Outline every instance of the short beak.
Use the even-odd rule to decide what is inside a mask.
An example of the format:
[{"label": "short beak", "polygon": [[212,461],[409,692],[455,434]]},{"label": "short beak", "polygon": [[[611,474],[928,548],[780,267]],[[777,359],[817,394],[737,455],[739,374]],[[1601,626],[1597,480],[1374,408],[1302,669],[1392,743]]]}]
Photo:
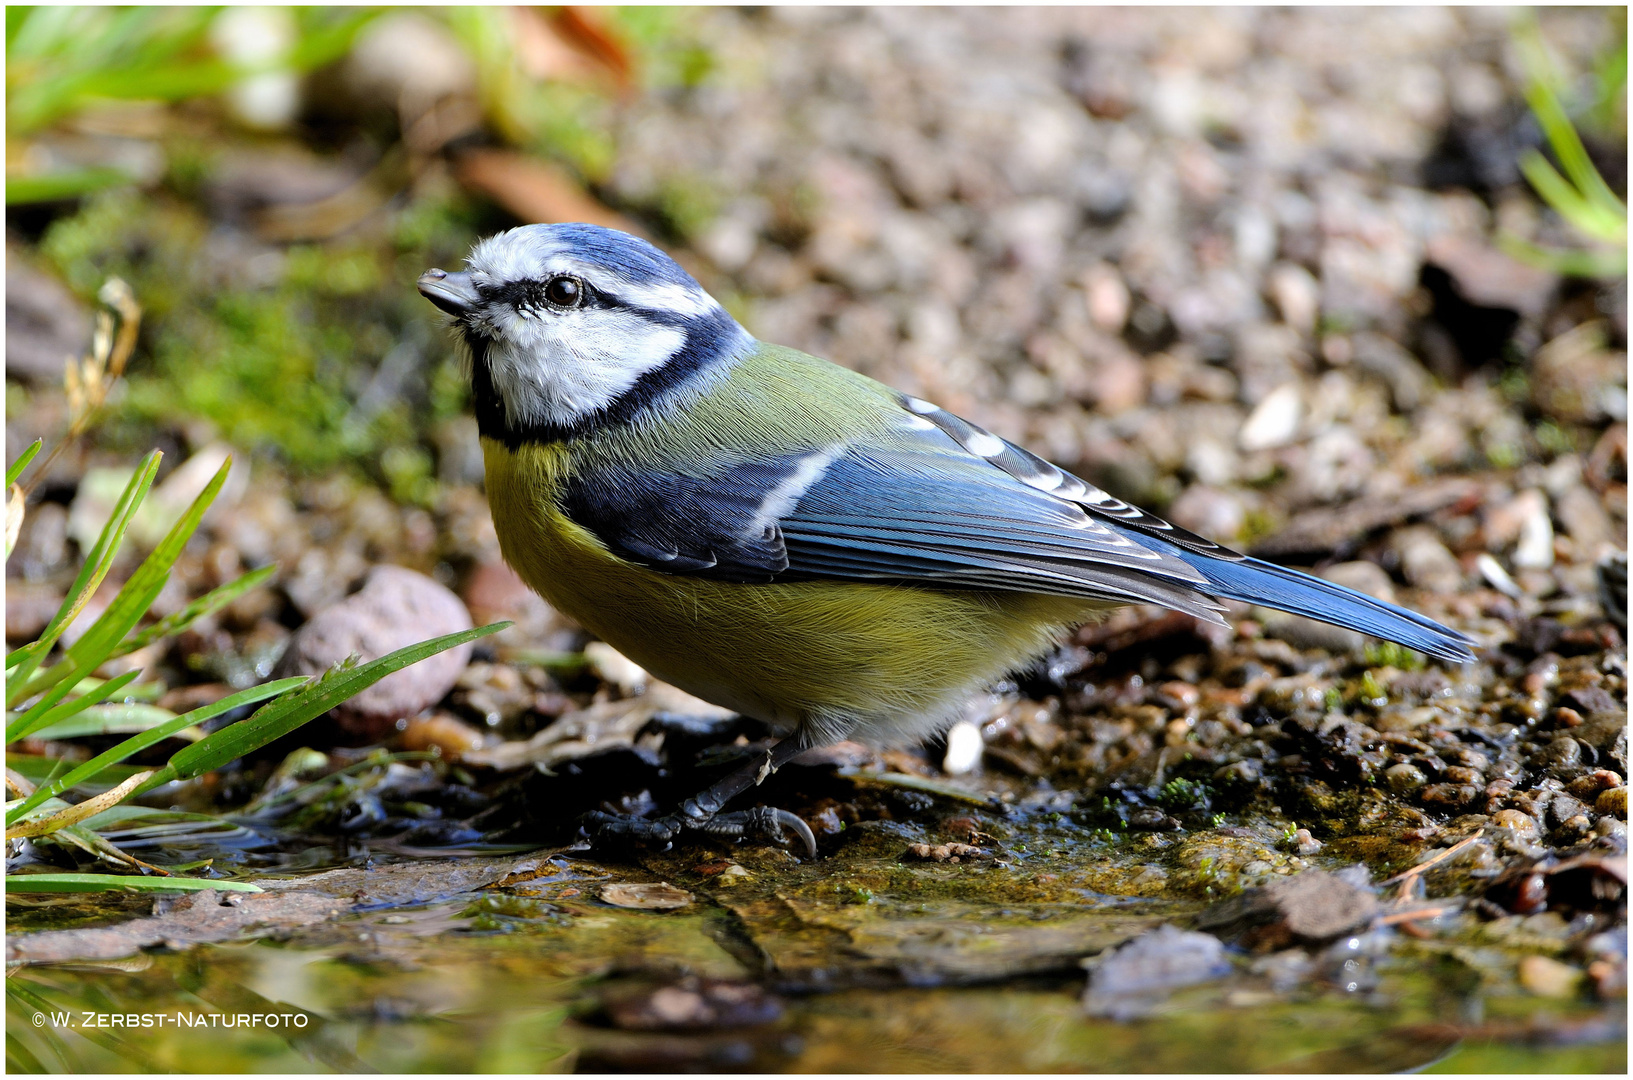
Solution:
[{"label": "short beak", "polygon": [[447,314],[457,317],[469,314],[475,310],[480,298],[468,273],[460,272],[451,273],[438,269],[432,269],[422,274],[417,283],[419,292],[432,303]]}]

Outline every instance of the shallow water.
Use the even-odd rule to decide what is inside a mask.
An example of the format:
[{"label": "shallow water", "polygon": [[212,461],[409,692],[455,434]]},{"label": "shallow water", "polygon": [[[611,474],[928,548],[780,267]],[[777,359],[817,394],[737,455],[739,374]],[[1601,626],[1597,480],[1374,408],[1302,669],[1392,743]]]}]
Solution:
[{"label": "shallow water", "polygon": [[[1375,931],[1314,952],[1300,965],[1233,955],[1231,974],[1154,1004],[1149,1015],[1125,1023],[1085,1016],[1078,959],[1164,921],[1183,923],[1201,904],[1105,897],[1024,867],[924,865],[883,858],[801,866],[779,851],[738,849],[733,862],[690,855],[644,857],[640,865],[534,859],[453,860],[342,870],[264,885],[326,892],[353,902],[340,919],[287,929],[269,939],[140,954],[99,964],[21,966],[8,978],[8,1050],[13,1071],[555,1071],[658,1070],[833,1072],[1496,1071],[1626,1071],[1625,1010],[1581,1001],[1542,1001],[1495,974],[1504,968],[1494,949],[1472,945],[1473,925],[1448,924],[1428,943]],[[699,1025],[632,1022],[617,1004],[702,985],[754,986],[755,1008]],[[673,911],[623,909],[597,899],[602,885],[664,879],[694,892],[693,901]],[[57,925],[86,922],[83,907]]]}]

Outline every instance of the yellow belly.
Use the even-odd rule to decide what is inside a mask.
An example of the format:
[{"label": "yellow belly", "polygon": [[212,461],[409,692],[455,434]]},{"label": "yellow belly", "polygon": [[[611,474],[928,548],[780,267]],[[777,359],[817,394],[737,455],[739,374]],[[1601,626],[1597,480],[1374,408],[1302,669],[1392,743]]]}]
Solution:
[{"label": "yellow belly", "polygon": [[1045,650],[1064,628],[1093,616],[1097,607],[1080,599],[1020,593],[942,591],[908,586],[819,581],[764,585],[743,585],[655,572],[620,559],[558,510],[556,494],[565,463],[560,446],[524,446],[516,451],[484,439],[488,493],[502,553],[523,579],[550,603],[658,677],[705,699],[779,726],[856,723],[858,735],[886,742],[918,736],[942,723],[964,694]]}]

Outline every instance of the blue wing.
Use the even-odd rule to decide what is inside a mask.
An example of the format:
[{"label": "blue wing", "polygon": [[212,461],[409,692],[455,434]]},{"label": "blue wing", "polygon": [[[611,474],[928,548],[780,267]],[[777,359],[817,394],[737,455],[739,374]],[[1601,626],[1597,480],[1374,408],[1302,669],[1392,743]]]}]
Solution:
[{"label": "blue wing", "polygon": [[1471,660],[1466,639],[1426,618],[1327,582],[1242,556],[1157,518],[926,402],[902,396],[898,428],[889,436],[762,459],[721,461],[699,475],[625,466],[578,477],[571,482],[562,509],[623,557],[658,570],[746,583],[822,578],[898,582],[945,588],[1009,590],[1072,596],[1114,604],[1146,601],[1220,623],[1219,597],[1251,602],[1362,630],[1446,659]]}]

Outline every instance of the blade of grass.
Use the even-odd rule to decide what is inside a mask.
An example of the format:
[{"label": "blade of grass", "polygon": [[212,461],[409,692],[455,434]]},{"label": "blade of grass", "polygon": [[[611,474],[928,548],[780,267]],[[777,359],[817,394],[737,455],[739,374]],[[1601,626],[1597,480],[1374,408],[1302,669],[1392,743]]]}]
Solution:
[{"label": "blade of grass", "polygon": [[60,778],[41,788],[24,800],[18,809],[7,813],[6,823],[9,827],[16,818],[46,798],[58,796],[110,767],[161,741],[177,731],[201,723],[230,710],[282,694],[307,681],[299,677],[279,680],[245,690],[180,715],[166,723],[125,740],[101,754],[76,767]]},{"label": "blade of grass", "polygon": [[[12,753],[7,755],[8,767],[37,788],[54,782],[58,776],[68,776],[71,764],[61,759],[37,755]],[[77,780],[61,790],[66,791],[76,788],[87,788],[100,784],[104,789],[120,782],[135,772],[142,771],[140,767],[114,764],[103,767],[93,775]]]},{"label": "blade of grass", "polygon": [[4,882],[7,892],[87,892],[120,889],[133,889],[141,891],[199,891],[212,889],[222,891],[256,893],[263,891],[258,886],[245,882],[183,878],[179,877],[153,878],[130,876],[81,873],[9,874]]},{"label": "blade of grass", "polygon": [[162,456],[159,451],[153,451],[144,457],[93,547],[62,606],[38,639],[7,657],[7,708],[13,707],[29,695],[27,685],[62,632],[86,605],[111,568],[119,546],[137,508],[151,486]]},{"label": "blade of grass", "polygon": [[[177,715],[170,710],[144,703],[117,703],[91,706],[70,719],[33,732],[32,737],[43,740],[59,740],[111,734],[127,734],[145,732],[171,720]],[[195,740],[203,735],[195,732]],[[185,730],[177,736],[186,737]]]},{"label": "blade of grass", "polygon": [[87,674],[99,667],[147,612],[167,581],[170,570],[201,521],[202,517],[226,480],[232,463],[230,455],[185,512],[127,581],[102,615],[68,651],[63,659],[33,679],[30,691],[37,692],[57,679]]},{"label": "blade of grass", "polygon": [[126,673],[105,683],[94,691],[65,702],[60,699],[75,686],[70,682],[62,682],[32,707],[7,725],[6,740],[8,745],[35,732],[65,720],[94,705],[99,704],[121,690],[142,674],[139,670]]},{"label": "blade of grass", "polygon": [[117,646],[110,655],[116,657],[134,652],[156,641],[180,632],[197,620],[214,613],[260,585],[277,572],[277,565],[269,565],[251,571],[232,582],[227,583],[192,601],[182,609],[135,633]]},{"label": "blade of grass", "polygon": [[74,825],[40,838],[34,842],[41,844],[55,843],[61,845],[75,847],[114,866],[145,874],[152,874],[162,877],[170,876],[170,872],[163,868],[153,866],[123,851],[83,825]]},{"label": "blade of grass", "polygon": [[7,840],[45,835],[79,823],[116,805],[125,798],[153,773],[149,772],[139,773],[106,792],[42,817],[26,819],[6,829],[5,836]]},{"label": "blade of grass", "polygon": [[1560,275],[1590,279],[1617,278],[1627,273],[1627,250],[1571,250],[1547,248],[1531,243],[1511,234],[1503,233],[1497,237],[1498,247],[1506,253],[1523,262],[1548,269]]},{"label": "blade of grass", "polygon": [[1586,198],[1561,175],[1542,154],[1533,149],[1522,154],[1519,161],[1521,171],[1546,203],[1581,232],[1590,237],[1612,242],[1625,238],[1626,226],[1625,210],[1598,205]]},{"label": "blade of grass", "polygon": [[75,198],[111,187],[133,183],[135,178],[124,170],[112,167],[95,167],[33,176],[8,174],[5,181],[5,203],[9,206],[58,201]]},{"label": "blade of grass", "polygon": [[137,794],[168,782],[190,778],[219,767],[269,743],[340,704],[387,675],[434,654],[502,630],[511,623],[503,622],[452,634],[404,648],[357,667],[333,669],[318,680],[267,705],[244,720],[216,732],[200,742],[177,752],[166,766],[137,790]]},{"label": "blade of grass", "polygon": [[[139,701],[149,703],[158,701],[168,689],[162,681],[151,681],[149,682],[140,682],[129,687],[123,696],[123,700],[132,702]],[[108,681],[89,675],[75,684],[81,693],[90,693],[104,685]]]},{"label": "blade of grass", "polygon": [[1543,129],[1566,174],[1587,203],[1613,213],[1619,208],[1625,220],[1625,208],[1596,169],[1554,89],[1557,77],[1539,29],[1533,17],[1516,29],[1515,38],[1529,77],[1524,92],[1528,103]]},{"label": "blade of grass", "polygon": [[29,445],[7,469],[5,484],[8,488],[17,481],[21,474],[37,455],[43,446],[43,439],[37,439]]}]

